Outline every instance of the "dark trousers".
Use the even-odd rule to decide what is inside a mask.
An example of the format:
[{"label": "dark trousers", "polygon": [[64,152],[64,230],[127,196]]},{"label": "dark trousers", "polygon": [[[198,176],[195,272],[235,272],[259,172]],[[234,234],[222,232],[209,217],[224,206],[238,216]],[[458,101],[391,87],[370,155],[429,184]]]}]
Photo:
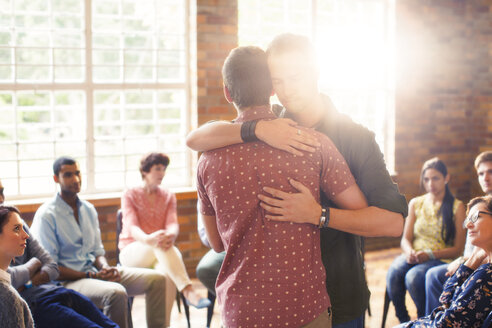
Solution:
[{"label": "dark trousers", "polygon": [[37,328],[53,328],[58,327],[63,328],[67,327],[76,328],[115,328],[119,327],[101,312],[88,298],[77,292],[66,288],[61,287],[54,289],[39,297],[32,306],[32,312],[35,324]]}]

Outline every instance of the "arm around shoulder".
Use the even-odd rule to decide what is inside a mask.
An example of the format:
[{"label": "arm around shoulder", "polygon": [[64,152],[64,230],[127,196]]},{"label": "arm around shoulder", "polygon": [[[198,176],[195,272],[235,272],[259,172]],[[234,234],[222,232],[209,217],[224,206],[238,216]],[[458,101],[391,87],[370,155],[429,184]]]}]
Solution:
[{"label": "arm around shoulder", "polygon": [[190,148],[196,151],[207,151],[243,142],[241,138],[241,124],[236,124],[226,121],[216,121],[207,123],[192,131],[186,136],[186,145]]}]

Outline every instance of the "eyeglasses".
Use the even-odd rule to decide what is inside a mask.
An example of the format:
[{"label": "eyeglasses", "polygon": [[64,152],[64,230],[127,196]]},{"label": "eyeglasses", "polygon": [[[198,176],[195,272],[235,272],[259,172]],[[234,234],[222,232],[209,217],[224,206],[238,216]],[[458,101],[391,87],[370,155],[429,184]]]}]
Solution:
[{"label": "eyeglasses", "polygon": [[463,225],[463,226],[465,229],[468,222],[475,223],[478,219],[480,214],[486,214],[492,216],[492,214],[491,212],[483,211],[478,211],[473,214],[470,215],[464,220]]}]

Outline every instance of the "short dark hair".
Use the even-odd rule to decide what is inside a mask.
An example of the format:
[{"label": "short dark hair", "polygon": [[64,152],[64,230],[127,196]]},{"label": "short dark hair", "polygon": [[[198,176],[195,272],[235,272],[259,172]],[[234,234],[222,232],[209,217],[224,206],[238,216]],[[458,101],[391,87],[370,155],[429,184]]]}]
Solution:
[{"label": "short dark hair", "polygon": [[144,175],[144,171],[146,173],[150,172],[150,171],[153,165],[160,164],[165,165],[166,169],[170,162],[169,158],[166,154],[157,152],[152,152],[143,156],[140,162],[140,172],[143,180]]},{"label": "short dark hair", "polygon": [[492,212],[492,196],[488,195],[487,196],[483,196],[474,198],[467,204],[467,213],[469,212],[472,207],[480,203],[484,203],[486,206],[489,212]]},{"label": "short dark hair", "polygon": [[10,215],[14,212],[20,215],[20,212],[16,207],[12,206],[0,205],[0,233],[4,232],[3,231],[3,228],[8,222]]},{"label": "short dark hair", "polygon": [[307,61],[316,65],[316,54],[314,46],[308,37],[306,36],[290,33],[284,33],[275,37],[269,44],[266,52],[268,57],[273,55],[280,54],[288,52],[297,52],[303,54],[306,58]]},{"label": "short dark hair", "polygon": [[59,172],[61,171],[61,167],[64,165],[73,165],[77,163],[75,159],[71,157],[65,156],[63,156],[56,159],[53,164],[53,172],[55,176],[58,176]]},{"label": "short dark hair", "polygon": [[254,46],[242,46],[234,49],[230,52],[224,63],[222,70],[222,74],[224,85],[228,90],[233,102],[239,109],[247,107],[256,106],[269,105],[273,88],[269,71],[266,54],[261,48]]},{"label": "short dark hair", "polygon": [[475,169],[478,169],[478,166],[484,162],[492,162],[492,151],[484,151],[477,156],[474,163]]}]

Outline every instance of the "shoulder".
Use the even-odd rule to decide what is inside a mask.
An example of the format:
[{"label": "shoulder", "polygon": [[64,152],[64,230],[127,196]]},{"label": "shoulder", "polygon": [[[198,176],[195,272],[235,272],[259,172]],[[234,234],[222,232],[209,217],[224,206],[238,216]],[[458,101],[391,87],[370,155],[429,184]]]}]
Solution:
[{"label": "shoulder", "polygon": [[47,215],[52,214],[56,211],[57,207],[56,202],[56,195],[55,197],[45,202],[37,209],[36,214],[37,215]]},{"label": "shoulder", "polygon": [[81,206],[87,208],[88,210],[96,212],[96,210],[95,206],[91,203],[89,201],[80,199]]},{"label": "shoulder", "polygon": [[460,200],[456,198],[455,197],[453,204],[453,211],[455,212],[459,209],[465,209],[465,207],[464,203]]},{"label": "shoulder", "polygon": [[159,188],[160,197],[164,198],[167,201],[171,201],[176,199],[176,197],[175,193],[170,190],[166,188],[160,187],[162,188]]},{"label": "shoulder", "polygon": [[143,188],[141,187],[134,187],[126,189],[123,193],[123,197],[126,198],[132,198],[143,193]]},{"label": "shoulder", "polygon": [[418,196],[410,200],[409,205],[409,207],[412,207],[413,209],[417,209],[423,206],[424,202],[425,202],[426,196],[424,195],[420,195],[422,196]]}]

